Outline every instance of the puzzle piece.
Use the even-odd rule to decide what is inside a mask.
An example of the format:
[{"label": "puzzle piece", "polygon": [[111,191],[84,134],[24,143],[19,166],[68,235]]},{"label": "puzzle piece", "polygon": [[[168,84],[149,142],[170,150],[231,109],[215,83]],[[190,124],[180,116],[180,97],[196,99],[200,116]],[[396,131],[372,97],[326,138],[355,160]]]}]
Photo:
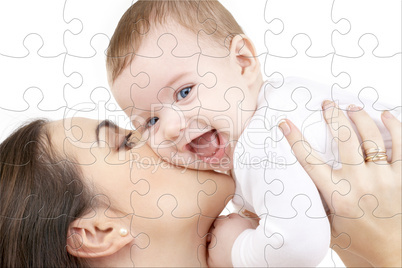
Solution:
[{"label": "puzzle piece", "polygon": [[[362,36],[366,34],[371,34],[375,36],[379,39],[378,48],[376,45],[374,54],[378,57],[390,57],[401,52],[401,2],[397,0],[388,1],[385,3],[373,0],[367,1],[362,0],[352,1],[338,0],[333,2],[332,16],[334,20],[338,20],[347,19],[351,26],[349,31],[341,36],[339,33],[335,32],[332,39],[336,54],[347,57],[356,57],[361,55],[361,51],[358,47],[358,43]],[[392,68],[388,70],[392,72]]]},{"label": "puzzle piece", "polygon": [[[271,24],[278,20],[282,23],[282,29],[278,28],[279,23],[275,23],[276,26],[266,33],[266,42],[269,54],[284,57],[290,57],[294,54],[293,50],[289,45],[294,36],[302,33],[308,35],[312,40],[312,44],[308,51],[308,55],[323,57],[334,52],[332,41],[332,34],[337,31],[344,35],[350,26],[350,24],[347,19],[333,20],[331,16],[333,1],[328,0],[324,1],[311,0],[302,2],[293,0],[284,1],[268,0],[265,10],[265,16],[267,21]],[[310,12],[313,10],[321,10],[318,12]],[[305,14],[309,14],[310,17],[307,19]]]},{"label": "puzzle piece", "polygon": [[314,77],[315,81],[320,82],[328,86],[322,90],[330,91],[333,84],[337,83],[342,87],[346,87],[350,82],[350,78],[344,73],[334,75],[331,69],[333,63],[334,53],[329,53],[323,56],[311,56],[308,52],[312,44],[310,37],[305,34],[297,34],[292,38],[291,43],[296,52],[286,57],[273,54],[268,54],[266,57],[264,66],[265,66],[264,72],[268,77],[275,73],[280,75],[284,79],[289,76],[308,77]]},{"label": "puzzle piece", "polygon": [[[68,54],[77,57],[81,57],[85,58],[93,56],[94,52],[94,48],[91,45],[93,37],[99,34],[104,35],[110,39],[113,33],[119,19],[126,9],[132,4],[133,0],[128,0],[122,1],[117,5],[111,1],[84,1],[86,2],[71,0],[67,0],[65,3],[64,9],[62,14],[66,21],[79,21],[82,26],[79,32],[67,32],[65,38],[64,43],[68,50]],[[102,47],[105,52],[107,48],[107,45]],[[96,52],[101,52],[101,49]]]},{"label": "puzzle piece", "polygon": [[101,87],[107,89],[108,85],[106,71],[105,67],[98,64],[104,60],[104,48],[108,46],[109,40],[105,36],[97,35],[92,38],[91,43],[92,47],[96,50],[95,54],[90,57],[85,58],[83,57],[78,57],[70,54],[66,55],[64,62],[64,73],[68,76],[75,74],[79,74],[83,80],[79,85],[73,86],[69,84],[65,86],[64,93],[64,97],[67,107],[75,107],[81,103],[89,102],[90,98],[90,94],[97,88]]},{"label": "puzzle piece", "polygon": [[[88,1],[84,3],[73,0],[62,2],[33,2],[0,3],[0,71],[4,85],[0,93],[1,140],[5,139],[20,122],[35,117],[49,117],[53,119],[85,117],[99,120],[108,119],[127,129],[146,126],[148,117],[138,120],[125,116],[136,111],[169,114],[168,127],[186,127],[186,117],[196,122],[192,125],[194,131],[203,131],[209,127],[208,123],[225,122],[228,129],[238,127],[236,121],[230,122],[225,119],[232,110],[254,113],[254,107],[247,104],[247,87],[234,80],[225,83],[223,78],[230,65],[218,65],[221,60],[229,58],[228,44],[220,44],[221,49],[204,39],[213,37],[218,24],[213,19],[199,15],[197,33],[191,36],[192,47],[180,33],[169,30],[155,36],[145,28],[141,34],[146,35],[145,49],[133,50],[132,54],[119,56],[132,57],[141,64],[129,70],[130,83],[124,86],[126,106],[120,109],[110,90],[104,67],[105,53],[110,39],[121,15],[133,2]],[[244,141],[238,143],[239,163],[244,166],[262,165],[264,174],[252,177],[262,182],[262,198],[247,199],[246,195],[253,195],[253,189],[244,188],[234,197],[236,208],[226,207],[224,213],[251,211],[263,219],[261,223],[268,225],[277,220],[281,227],[302,216],[308,220],[326,218],[316,210],[318,202],[310,194],[303,194],[296,180],[304,172],[300,166],[293,177],[275,176],[269,168],[282,169],[286,175],[298,165],[296,158],[277,148],[287,143],[278,125],[281,119],[291,118],[324,161],[336,169],[343,165],[359,165],[340,161],[336,143],[347,141],[353,130],[334,124],[327,128],[322,114],[321,100],[328,99],[336,101],[344,111],[351,102],[377,114],[388,108],[401,118],[401,1],[394,0],[384,3],[378,0],[348,2],[343,0],[327,1],[293,1],[259,0],[245,4],[241,1],[221,1],[240,23],[251,40],[256,43],[256,58],[260,63],[265,84],[261,98],[268,103],[260,109],[262,119],[252,130],[247,142],[262,148],[260,157],[250,159]],[[163,253],[178,254],[178,237],[188,229],[176,227],[183,223],[191,226],[194,236],[187,238],[188,258],[195,257],[201,266],[208,246],[205,241],[216,212],[211,213],[211,207],[220,208],[233,195],[213,175],[189,170],[192,175],[180,181],[181,173],[172,173],[173,167],[154,156],[150,157],[145,152],[126,154],[122,151],[115,157],[116,143],[112,140],[93,141],[94,127],[90,136],[80,124],[64,122],[60,129],[66,136],[62,143],[61,162],[76,163],[92,181],[106,177],[110,180],[102,188],[114,198],[99,193],[91,204],[104,203],[108,206],[101,212],[93,210],[87,216],[88,220],[102,213],[108,218],[128,223],[133,241],[129,248],[130,257],[125,266],[151,266],[166,257]],[[343,217],[345,221],[355,221],[367,217],[379,221],[391,221],[400,218],[400,206],[392,214],[383,208],[388,202],[369,191],[366,196],[356,195],[350,202],[351,214],[338,213],[335,217]],[[195,98],[191,105],[179,106],[173,98],[166,102],[166,96],[175,96],[180,85],[160,85],[161,77],[151,75],[154,68],[169,76],[175,70],[169,65],[173,61],[192,73],[197,85],[192,88]],[[328,204],[336,213],[340,211],[338,204],[351,197],[359,187],[350,178],[333,176],[332,180],[334,205]],[[270,232],[263,230],[268,242],[263,250],[265,264],[271,264],[269,256],[286,245],[286,231]],[[354,244],[354,239],[346,232],[339,232],[334,239],[336,248],[346,249]],[[156,153],[164,157],[166,148],[173,147],[170,151],[179,156],[180,147],[172,140],[159,142]],[[344,264],[331,252],[321,266],[333,268]],[[152,88],[156,89],[154,105],[150,107],[135,94],[148,95]],[[378,124],[384,136],[386,149],[391,147],[391,137],[377,117]],[[199,144],[220,142],[220,137],[209,138],[199,138]],[[34,194],[23,197],[26,203],[35,203],[39,195]],[[38,216],[52,206],[38,203]],[[65,194],[66,203],[81,193],[69,192]],[[75,146],[78,159],[71,158],[69,150]],[[263,139],[258,138],[258,130],[270,133]],[[229,147],[237,141],[232,137],[223,144]],[[164,265],[184,266],[180,263],[164,262]],[[216,198],[223,192],[227,194],[224,200]],[[166,251],[161,252],[159,242],[164,243]],[[123,210],[116,214],[112,207],[119,207]],[[310,80],[319,81],[320,85],[312,85]],[[145,262],[150,255],[155,263]],[[142,142],[153,139],[144,135]],[[100,166],[107,167],[108,172],[102,172]],[[309,80],[288,77],[289,76],[300,76]],[[286,196],[294,185],[295,191]],[[342,110],[332,114],[334,119]],[[73,179],[71,185],[81,182]],[[287,184],[292,178],[295,185]],[[392,105],[381,106],[384,101]],[[121,142],[123,134],[116,139]],[[282,210],[276,203],[284,205]],[[333,138],[330,131],[336,132]]]},{"label": "puzzle piece", "polygon": [[[332,71],[336,77],[338,74],[346,72],[351,78],[350,83],[347,88],[341,90],[351,92],[355,94],[365,88],[370,87],[374,89],[379,96],[376,98],[370,97],[384,103],[393,103],[402,98],[400,90],[395,90],[395,93],[391,95],[387,95],[379,94],[379,92],[384,92],[386,88],[393,87],[398,88],[402,87],[400,76],[402,70],[401,51],[389,57],[379,57],[374,54],[375,48],[379,45],[377,37],[371,34],[365,34],[360,37],[359,41],[359,45],[362,49],[363,53],[356,57],[350,57],[339,55],[334,55],[332,66]],[[338,88],[334,88],[333,94],[337,94]],[[400,102],[393,105],[400,106]],[[358,66],[367,66],[363,69]],[[378,80],[384,80],[381,82]]]},{"label": "puzzle piece", "polygon": [[29,0],[25,1],[2,2],[0,5],[0,25],[3,25],[0,29],[0,36],[2,36],[2,41],[0,45],[0,55],[18,58],[27,56],[27,43],[33,41],[25,39],[31,35],[36,35],[41,39],[43,44],[38,49],[38,54],[42,57],[56,57],[67,52],[64,42],[66,32],[77,33],[82,26],[82,23],[76,19],[65,21],[64,12],[65,3],[62,1],[56,1],[42,0],[33,2]]},{"label": "puzzle piece", "polygon": [[[0,61],[0,72],[9,74],[3,77],[3,81],[8,85],[5,89],[7,92],[1,100],[0,107],[7,110],[20,111],[27,109],[22,100],[24,92],[30,88],[38,88],[43,92],[44,98],[39,104],[39,109],[46,111],[56,110],[65,106],[65,100],[63,97],[64,88],[67,83],[76,84],[78,79],[77,75],[72,75],[68,78],[64,73],[62,68],[65,60],[65,54],[63,53],[53,57],[44,57],[37,54],[42,45],[40,37],[36,35],[30,35],[24,40],[30,44],[28,46],[29,52],[25,57],[15,58],[2,55]],[[39,65],[42,70],[39,72],[33,72]],[[20,79],[22,75],[25,79]],[[52,73],[51,77],[48,73]]]}]

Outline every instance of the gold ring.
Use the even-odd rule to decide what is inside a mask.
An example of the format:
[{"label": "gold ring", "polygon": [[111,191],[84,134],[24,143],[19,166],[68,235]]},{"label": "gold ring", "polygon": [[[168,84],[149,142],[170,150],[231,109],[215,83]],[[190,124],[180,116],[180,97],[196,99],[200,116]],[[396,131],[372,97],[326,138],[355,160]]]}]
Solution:
[{"label": "gold ring", "polygon": [[387,156],[385,153],[378,153],[376,154],[367,156],[365,159],[366,162],[373,162],[382,161],[386,161],[388,157]]},{"label": "gold ring", "polygon": [[365,152],[366,156],[374,154],[386,154],[386,150],[381,148],[372,148],[365,150]]}]

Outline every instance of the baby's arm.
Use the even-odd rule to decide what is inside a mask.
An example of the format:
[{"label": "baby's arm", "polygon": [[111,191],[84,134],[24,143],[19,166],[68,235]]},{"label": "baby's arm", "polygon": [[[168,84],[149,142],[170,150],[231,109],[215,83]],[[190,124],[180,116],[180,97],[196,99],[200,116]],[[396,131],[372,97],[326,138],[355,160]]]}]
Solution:
[{"label": "baby's arm", "polygon": [[247,229],[255,229],[258,225],[258,218],[247,218],[243,217],[238,214],[233,213],[227,216],[219,217],[214,223],[211,231],[212,233],[211,243],[209,244],[208,251],[208,267],[232,267],[232,248],[235,240],[241,233]]}]

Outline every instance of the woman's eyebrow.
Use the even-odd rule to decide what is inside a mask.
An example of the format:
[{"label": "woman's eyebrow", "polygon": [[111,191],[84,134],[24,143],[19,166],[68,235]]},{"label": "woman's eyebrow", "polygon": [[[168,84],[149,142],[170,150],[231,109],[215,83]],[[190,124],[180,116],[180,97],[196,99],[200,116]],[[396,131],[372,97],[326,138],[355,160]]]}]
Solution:
[{"label": "woman's eyebrow", "polygon": [[110,128],[117,129],[117,125],[111,121],[109,120],[103,120],[96,128],[95,130],[97,143],[99,143],[99,134],[100,130],[102,127],[106,127]]}]

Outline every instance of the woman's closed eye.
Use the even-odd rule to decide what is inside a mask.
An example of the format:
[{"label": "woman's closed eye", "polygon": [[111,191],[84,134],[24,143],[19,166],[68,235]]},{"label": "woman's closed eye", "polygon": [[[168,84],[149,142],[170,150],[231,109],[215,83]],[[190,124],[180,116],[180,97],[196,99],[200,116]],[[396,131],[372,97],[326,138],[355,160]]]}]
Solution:
[{"label": "woman's closed eye", "polygon": [[135,142],[132,139],[133,132],[132,131],[124,137],[123,141],[120,145],[118,149],[119,151],[124,149],[127,150],[131,149],[135,146]]}]

